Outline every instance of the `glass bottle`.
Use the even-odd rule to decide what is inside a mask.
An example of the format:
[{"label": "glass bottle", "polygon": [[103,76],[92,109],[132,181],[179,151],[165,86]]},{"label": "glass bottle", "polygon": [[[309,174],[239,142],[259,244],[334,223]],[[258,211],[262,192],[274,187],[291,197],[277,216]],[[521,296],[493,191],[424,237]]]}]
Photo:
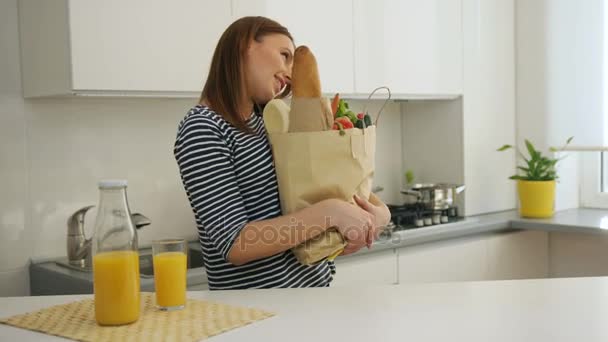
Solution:
[{"label": "glass bottle", "polygon": [[132,221],[126,194],[127,180],[109,180],[99,182],[100,197],[94,232],[92,249],[93,255],[93,266],[95,315],[97,323],[101,325],[119,325],[126,324],[136,321],[140,314],[140,282],[137,234],[135,227]]}]

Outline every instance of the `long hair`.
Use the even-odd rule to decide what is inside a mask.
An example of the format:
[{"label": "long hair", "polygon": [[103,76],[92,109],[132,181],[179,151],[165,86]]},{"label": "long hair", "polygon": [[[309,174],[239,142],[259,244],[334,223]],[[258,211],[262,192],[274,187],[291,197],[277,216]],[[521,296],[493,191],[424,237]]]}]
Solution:
[{"label": "long hair", "polygon": [[[275,21],[261,16],[251,16],[241,18],[232,23],[224,32],[220,38],[213,55],[207,79],[201,94],[200,102],[205,100],[211,109],[224,117],[224,119],[243,132],[252,133],[251,129],[247,126],[246,119],[239,114],[237,104],[243,97],[245,73],[244,63],[249,46],[253,40],[260,41],[265,35],[274,34],[282,34],[288,37],[293,41],[291,34],[287,29]],[[255,108],[257,112],[261,108]]]}]

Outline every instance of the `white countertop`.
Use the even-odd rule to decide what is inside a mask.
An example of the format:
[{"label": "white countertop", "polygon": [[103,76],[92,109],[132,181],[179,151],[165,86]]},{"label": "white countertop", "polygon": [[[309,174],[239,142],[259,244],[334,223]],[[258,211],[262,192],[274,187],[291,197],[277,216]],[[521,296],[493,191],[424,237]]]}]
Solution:
[{"label": "white countertop", "polygon": [[[576,278],[402,285],[361,288],[327,288],[189,292],[189,297],[213,300],[236,305],[250,306],[275,312],[277,316],[215,336],[210,341],[349,341],[536,341],[608,341],[608,277]],[[0,298],[0,317],[5,317],[75,300],[90,297],[86,295],[72,296],[20,297]],[[0,325],[0,341],[58,341],[63,339]]]},{"label": "white countertop", "polygon": [[436,225],[420,228],[401,230],[396,231],[389,237],[383,237],[375,242],[371,250],[364,248],[358,252],[345,257],[375,252],[386,249],[403,247],[425,243],[450,239],[479,234],[491,233],[514,229],[537,230],[551,232],[560,232],[594,234],[608,234],[608,209],[599,209],[577,208],[563,210],[556,212],[553,217],[545,219],[538,219],[522,218],[516,210],[485,214],[467,217],[460,221],[452,223]]}]

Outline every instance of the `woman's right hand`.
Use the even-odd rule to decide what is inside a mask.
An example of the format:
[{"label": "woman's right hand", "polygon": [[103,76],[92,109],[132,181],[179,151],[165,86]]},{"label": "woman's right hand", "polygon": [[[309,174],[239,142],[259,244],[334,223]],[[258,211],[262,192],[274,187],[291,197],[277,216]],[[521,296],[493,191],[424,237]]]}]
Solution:
[{"label": "woman's right hand", "polygon": [[332,199],[329,204],[329,214],[331,218],[331,222],[348,243],[341,255],[347,255],[355,252],[366,245],[369,247],[372,241],[369,238],[375,230],[373,218],[373,215],[358,206],[342,200]]}]

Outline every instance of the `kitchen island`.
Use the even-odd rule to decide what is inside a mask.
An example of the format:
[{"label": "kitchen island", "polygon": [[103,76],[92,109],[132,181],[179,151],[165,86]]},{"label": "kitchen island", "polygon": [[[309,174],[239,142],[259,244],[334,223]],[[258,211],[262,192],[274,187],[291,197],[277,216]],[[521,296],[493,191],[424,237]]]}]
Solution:
[{"label": "kitchen island", "polygon": [[[189,297],[217,301],[229,304],[254,307],[274,312],[276,316],[212,337],[211,341],[375,341],[608,341],[608,277],[547,279],[393,285],[370,287],[254,290],[230,291],[201,291],[189,292]],[[0,298],[0,317],[5,317],[89,297],[90,295],[13,297]],[[63,339],[11,327],[0,324],[0,341],[59,341]]]}]

